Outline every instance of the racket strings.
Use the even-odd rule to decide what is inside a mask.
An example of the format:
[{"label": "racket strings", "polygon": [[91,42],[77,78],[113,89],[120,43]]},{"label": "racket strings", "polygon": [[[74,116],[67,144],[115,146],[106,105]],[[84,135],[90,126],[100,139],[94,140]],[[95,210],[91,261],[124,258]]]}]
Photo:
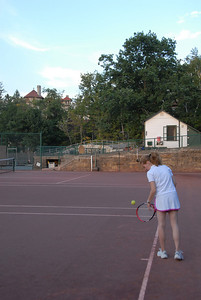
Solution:
[{"label": "racket strings", "polygon": [[153,216],[155,212],[154,208],[152,206],[148,207],[146,203],[142,204],[139,208],[138,206],[137,212],[138,218],[143,221],[146,222],[150,220]]}]

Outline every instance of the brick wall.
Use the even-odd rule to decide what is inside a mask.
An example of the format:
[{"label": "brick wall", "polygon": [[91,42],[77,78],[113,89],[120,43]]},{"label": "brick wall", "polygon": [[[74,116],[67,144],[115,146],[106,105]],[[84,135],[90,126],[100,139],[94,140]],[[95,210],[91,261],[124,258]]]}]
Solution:
[{"label": "brick wall", "polygon": [[[181,149],[179,150],[167,150],[160,153],[163,163],[167,165],[175,172],[201,172],[201,149],[191,149],[193,150],[185,149]],[[95,170],[111,172],[138,172],[143,170],[139,162],[136,161],[137,157],[136,153],[120,153],[115,154],[97,155],[95,163],[95,158],[93,155],[93,169]],[[61,165],[57,168],[58,170],[75,171],[91,171],[91,156],[81,155],[79,156],[73,156],[62,158]],[[139,160],[142,154],[147,154],[147,151],[141,151],[139,155]]]}]

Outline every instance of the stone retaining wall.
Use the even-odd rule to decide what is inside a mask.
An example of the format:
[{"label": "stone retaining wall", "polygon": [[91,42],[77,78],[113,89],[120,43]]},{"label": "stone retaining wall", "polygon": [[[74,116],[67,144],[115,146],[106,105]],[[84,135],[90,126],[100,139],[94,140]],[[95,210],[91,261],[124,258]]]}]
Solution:
[{"label": "stone retaining wall", "polygon": [[[128,153],[122,152],[114,154],[109,154],[93,156],[93,171],[97,170],[101,171],[112,172],[137,172],[143,170],[141,165],[137,160],[137,154],[129,152]],[[173,150],[166,150],[160,153],[163,163],[167,165],[175,172],[201,172],[201,149],[182,149],[178,150],[177,149]],[[88,155],[81,155],[77,156],[63,157],[61,161],[61,165],[56,170],[75,171],[91,171],[92,166],[91,163],[91,157]],[[139,155],[139,159],[144,154],[149,153],[145,151],[141,151]]]}]

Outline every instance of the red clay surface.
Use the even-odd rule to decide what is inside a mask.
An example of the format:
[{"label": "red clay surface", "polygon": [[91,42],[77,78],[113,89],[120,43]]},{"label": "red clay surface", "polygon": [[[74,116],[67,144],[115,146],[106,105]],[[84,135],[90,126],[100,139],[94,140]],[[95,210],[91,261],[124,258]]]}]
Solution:
[{"label": "red clay surface", "polygon": [[[156,218],[148,223],[142,223],[135,217],[135,209],[138,204],[146,200],[149,190],[145,173],[99,173],[39,171],[19,171],[14,173],[5,173],[0,175],[0,235],[1,239],[0,250],[0,299],[5,300],[93,300],[117,300],[138,299],[157,227]],[[173,260],[174,250],[169,221],[167,227],[167,250],[170,256],[166,261],[156,257],[156,252],[158,245],[155,251],[144,299],[179,300],[200,299],[201,291],[201,262],[200,258],[201,240],[201,174],[186,174],[175,174],[178,183],[177,188],[182,208],[180,212],[181,247],[184,252],[185,260],[181,262]],[[130,203],[133,199],[137,201],[134,208]]]}]

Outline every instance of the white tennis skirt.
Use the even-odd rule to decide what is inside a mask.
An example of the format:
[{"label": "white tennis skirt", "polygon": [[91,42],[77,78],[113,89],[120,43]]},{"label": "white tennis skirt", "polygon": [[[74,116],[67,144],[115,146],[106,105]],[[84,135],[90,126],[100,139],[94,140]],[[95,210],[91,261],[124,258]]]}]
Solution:
[{"label": "white tennis skirt", "polygon": [[176,191],[172,191],[174,192],[170,192],[159,195],[156,196],[155,201],[155,206],[156,210],[163,211],[179,210],[180,208],[180,204],[177,193]]}]

